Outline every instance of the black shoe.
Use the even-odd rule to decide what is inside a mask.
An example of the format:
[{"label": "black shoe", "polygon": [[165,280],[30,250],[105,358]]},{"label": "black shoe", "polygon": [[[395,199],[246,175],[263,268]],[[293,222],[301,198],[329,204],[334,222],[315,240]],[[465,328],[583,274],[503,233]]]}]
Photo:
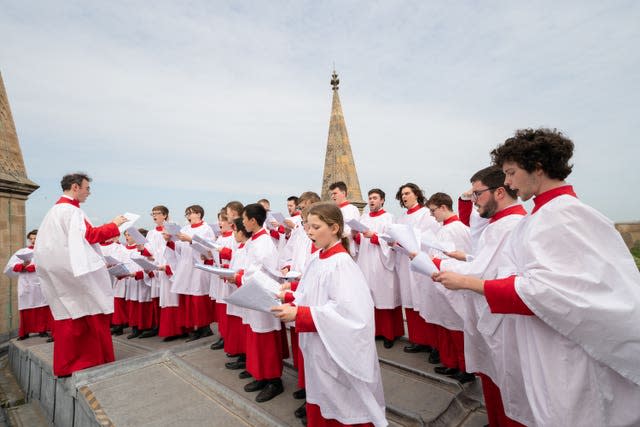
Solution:
[{"label": "black shoe", "polygon": [[49,337],[46,341],[47,343],[54,342],[54,338],[53,337]]},{"label": "black shoe", "polygon": [[169,342],[182,338],[182,335],[174,335],[172,336],[164,337],[162,341],[165,342]]},{"label": "black shoe", "polygon": [[278,380],[273,380],[268,382],[268,383],[261,392],[257,395],[255,400],[260,403],[268,401],[280,394],[283,393],[284,389],[281,379],[276,379]]},{"label": "black shoe", "polygon": [[211,350],[219,350],[224,348],[224,341],[222,338],[217,341],[218,342],[213,343],[210,347]]},{"label": "black shoe", "polygon": [[213,335],[213,331],[212,331],[210,326],[207,326],[199,329],[201,332],[200,336],[203,337],[208,337]]},{"label": "black shoe", "polygon": [[301,422],[303,426],[307,426],[307,418],[306,416],[302,418],[301,421]]},{"label": "black shoe", "polygon": [[449,368],[445,366],[438,366],[434,368],[434,372],[438,374],[443,375],[451,376],[460,373],[460,371],[456,368]]},{"label": "black shoe", "polygon": [[393,347],[395,342],[395,340],[391,340],[384,338],[383,340],[383,344],[384,348],[389,349]]},{"label": "black shoe", "polygon": [[240,372],[238,376],[240,379],[244,379],[251,378],[252,376],[248,371],[244,370]]},{"label": "black shoe", "polygon": [[294,414],[296,418],[306,418],[306,402],[294,411]]},{"label": "black shoe", "polygon": [[254,380],[244,386],[244,390],[247,392],[252,392],[264,389],[267,386],[268,382],[267,380]]},{"label": "black shoe", "polygon": [[202,338],[202,331],[203,330],[199,329],[190,334],[188,338],[185,342],[191,342],[199,339]]},{"label": "black shoe", "polygon": [[17,339],[18,341],[25,340],[29,338],[29,337],[28,333],[27,335],[19,336]]},{"label": "black shoe", "polygon": [[154,329],[150,329],[143,332],[138,338],[142,339],[144,338],[148,338],[156,336],[158,333],[158,329],[156,328],[152,328]]},{"label": "black shoe", "polygon": [[111,334],[117,336],[122,335],[124,330],[124,326],[123,325],[119,325],[111,328]]},{"label": "black shoe", "polygon": [[232,370],[245,369],[246,367],[246,362],[244,361],[236,360],[238,361],[229,362],[225,363],[225,367]]},{"label": "black shoe", "polygon": [[428,358],[428,362],[432,364],[439,364],[440,362],[440,358],[439,353],[437,349],[433,349]]},{"label": "black shoe", "polygon": [[127,339],[131,339],[136,338],[141,335],[142,332],[136,328],[134,328],[131,333],[127,336]]},{"label": "black shoe", "polygon": [[242,355],[240,354],[236,354],[226,353],[226,357],[232,358],[234,357],[238,357]]},{"label": "black shoe", "polygon": [[458,372],[460,373],[451,376],[451,378],[456,380],[457,381],[461,384],[462,384],[474,381],[476,379],[475,375],[469,373],[463,372]]},{"label": "black shoe", "polygon": [[411,343],[413,344],[404,347],[404,352],[410,353],[429,352],[433,349],[429,346],[425,345],[415,344]]},{"label": "black shoe", "polygon": [[39,337],[47,337],[49,336],[47,332],[41,332],[37,335],[39,335]]},{"label": "black shoe", "polygon": [[306,390],[304,389],[301,389],[294,391],[293,394],[294,399],[305,399],[306,397]]}]

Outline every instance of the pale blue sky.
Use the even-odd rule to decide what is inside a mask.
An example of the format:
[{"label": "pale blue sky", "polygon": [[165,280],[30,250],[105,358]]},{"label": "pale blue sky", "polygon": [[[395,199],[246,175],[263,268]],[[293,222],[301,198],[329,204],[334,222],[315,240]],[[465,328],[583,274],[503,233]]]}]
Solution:
[{"label": "pale blue sky", "polygon": [[[185,206],[199,202],[211,216],[231,198],[248,203],[267,196],[275,210],[283,210],[286,196],[320,188],[331,101],[330,75],[334,61],[341,80],[341,99],[363,192],[379,186],[392,198],[401,182],[415,181],[429,194],[440,190],[455,196],[467,188],[469,176],[489,163],[488,152],[519,128],[546,126],[561,129],[576,142],[575,167],[570,179],[582,199],[616,221],[640,220],[640,201],[637,196],[640,122],[640,3],[635,1],[517,2],[335,1],[241,2],[0,1],[0,68],[9,96],[29,176],[42,187],[27,202],[28,228],[37,227],[47,209],[58,198],[61,175],[81,169],[93,176],[93,193],[84,207],[94,222],[106,221],[124,210],[146,215],[140,225],[151,225],[147,214],[154,204],[166,204],[179,222]],[[395,200],[388,200],[389,209],[398,212]]]}]

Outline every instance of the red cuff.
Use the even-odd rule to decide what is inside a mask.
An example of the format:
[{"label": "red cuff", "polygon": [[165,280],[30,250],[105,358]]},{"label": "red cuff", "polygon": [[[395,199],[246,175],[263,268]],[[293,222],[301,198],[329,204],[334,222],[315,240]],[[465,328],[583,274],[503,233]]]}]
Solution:
[{"label": "red cuff", "polygon": [[15,264],[13,268],[13,271],[18,273],[23,271],[24,265],[22,264]]},{"label": "red cuff", "polygon": [[148,273],[148,277],[153,278],[155,277],[155,273],[153,271],[149,271]]},{"label": "red cuff", "polygon": [[242,278],[244,274],[244,270],[243,269],[238,271],[235,277],[235,282],[237,287],[241,287],[242,285]]},{"label": "red cuff", "polygon": [[205,265],[213,265],[214,261],[213,259],[205,259],[204,262]]},{"label": "red cuff", "polygon": [[232,250],[229,248],[225,247],[221,249],[219,253],[221,261],[222,259],[227,260],[231,260],[232,256]]},{"label": "red cuff", "polygon": [[280,235],[278,231],[276,230],[270,230],[270,236],[275,239],[278,240],[280,239]]},{"label": "red cuff", "polygon": [[441,259],[437,258],[434,257],[432,260],[434,264],[438,269],[439,270],[441,270]]},{"label": "red cuff", "polygon": [[378,235],[375,233],[371,236],[370,241],[371,243],[375,245],[380,245]]},{"label": "red cuff", "polygon": [[360,245],[361,241],[361,237],[360,233],[358,233],[353,236],[353,238],[354,242],[359,245]]},{"label": "red cuff", "polygon": [[175,251],[175,242],[171,240],[170,239],[167,243],[167,247],[168,247],[173,250]]},{"label": "red cuff", "polygon": [[30,264],[24,269],[28,272],[32,273],[36,271],[36,266],[34,264]]},{"label": "red cuff", "polygon": [[515,290],[515,280],[516,276],[511,276],[503,279],[487,280],[484,283],[484,287],[485,297],[492,313],[501,314],[510,314],[535,315],[525,304]]},{"label": "red cuff", "polygon": [[134,275],[135,280],[143,280],[144,276],[144,272],[142,271],[138,271],[136,272],[135,273],[135,277]]},{"label": "red cuff", "polygon": [[295,292],[297,290],[299,283],[299,281],[294,281],[292,282],[291,283],[291,290]]},{"label": "red cuff", "polygon": [[117,276],[117,280],[122,280],[128,277],[126,276]]},{"label": "red cuff", "polygon": [[141,255],[145,256],[146,257],[152,257],[152,254],[146,249],[148,248],[144,248],[142,249],[144,250],[140,251]]},{"label": "red cuff", "polygon": [[278,233],[283,234],[285,234],[285,227],[281,225],[278,228]]},{"label": "red cuff", "polygon": [[230,268],[230,264],[224,264],[223,263],[222,268],[228,269]]},{"label": "red cuff", "polygon": [[284,303],[293,303],[293,302],[295,299],[295,297],[293,293],[291,292],[286,292],[284,298]]},{"label": "red cuff", "polygon": [[168,276],[174,275],[173,274],[171,267],[168,265],[166,265],[165,268],[165,274]]},{"label": "red cuff", "polygon": [[300,333],[307,332],[318,332],[315,325],[311,314],[310,307],[306,306],[298,306],[296,318],[295,323],[296,332]]}]

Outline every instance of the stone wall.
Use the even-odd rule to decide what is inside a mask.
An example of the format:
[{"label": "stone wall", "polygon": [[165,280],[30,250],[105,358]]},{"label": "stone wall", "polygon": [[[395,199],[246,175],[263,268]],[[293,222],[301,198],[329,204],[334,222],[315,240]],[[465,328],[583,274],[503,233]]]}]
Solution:
[{"label": "stone wall", "polygon": [[640,243],[640,222],[631,222],[629,223],[619,223],[615,224],[616,229],[619,231],[628,247],[631,248]]}]

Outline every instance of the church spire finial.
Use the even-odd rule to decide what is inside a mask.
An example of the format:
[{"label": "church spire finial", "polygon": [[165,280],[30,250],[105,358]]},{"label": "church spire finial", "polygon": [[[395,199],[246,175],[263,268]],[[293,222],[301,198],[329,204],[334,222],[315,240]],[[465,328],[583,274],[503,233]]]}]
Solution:
[{"label": "church spire finial", "polygon": [[335,64],[332,76],[331,84],[334,91],[338,90],[339,80],[338,76],[335,70]]}]

